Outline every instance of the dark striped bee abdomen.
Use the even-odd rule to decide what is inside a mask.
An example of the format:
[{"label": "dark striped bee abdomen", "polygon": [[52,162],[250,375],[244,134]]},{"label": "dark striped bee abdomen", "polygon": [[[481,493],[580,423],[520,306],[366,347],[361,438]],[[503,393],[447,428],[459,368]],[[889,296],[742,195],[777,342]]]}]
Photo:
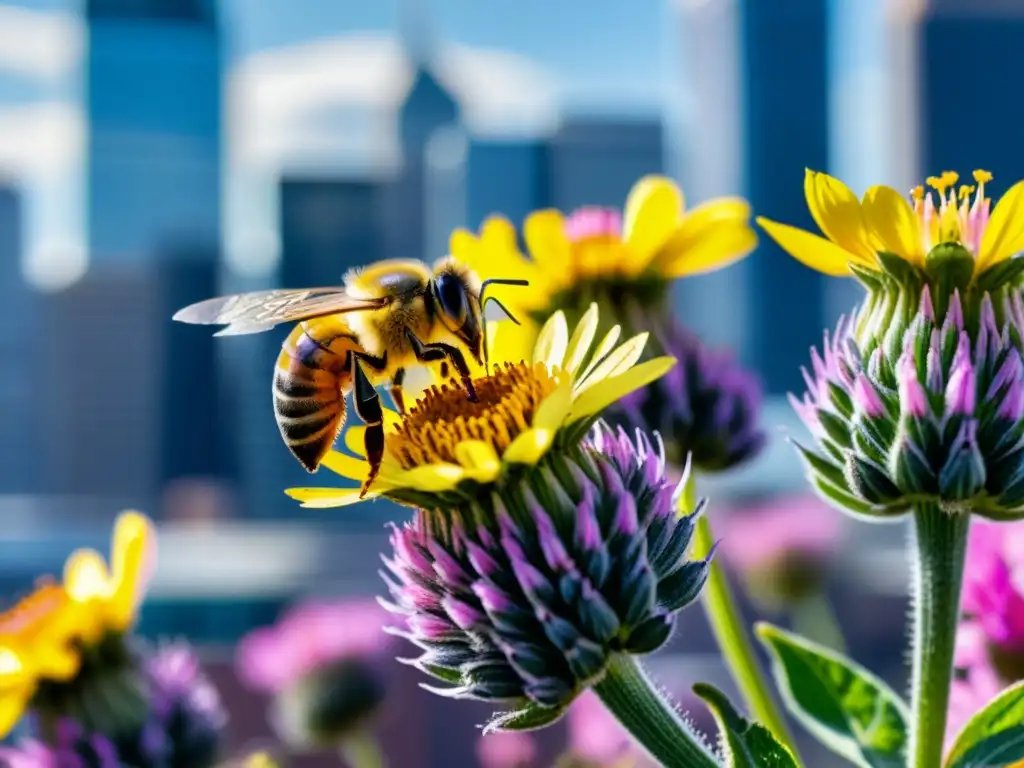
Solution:
[{"label": "dark striped bee abdomen", "polygon": [[315,471],[332,446],[345,421],[346,409],[344,396],[351,386],[351,352],[362,349],[353,331],[339,315],[307,320],[297,325],[284,342],[276,364],[273,387],[275,417],[286,445],[309,472]]}]

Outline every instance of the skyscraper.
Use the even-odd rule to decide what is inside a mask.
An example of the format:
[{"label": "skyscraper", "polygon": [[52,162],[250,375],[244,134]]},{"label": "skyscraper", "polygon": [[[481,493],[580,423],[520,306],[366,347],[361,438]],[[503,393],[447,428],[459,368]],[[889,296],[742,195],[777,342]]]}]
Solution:
[{"label": "skyscraper", "polygon": [[0,355],[8,363],[0,380],[0,417],[5,427],[0,433],[0,493],[22,493],[35,491],[41,459],[39,452],[39,435],[41,431],[33,404],[39,402],[35,395],[42,374],[38,367],[37,345],[32,341],[37,332],[36,294],[30,291],[22,275],[21,265],[24,237],[22,196],[14,187],[0,186]]},{"label": "skyscraper", "polygon": [[564,122],[550,141],[549,177],[550,201],[553,206],[566,211],[585,205],[621,206],[634,182],[643,175],[663,172],[665,163],[663,147],[662,126],[660,119],[611,119],[600,117],[571,117]]},{"label": "skyscraper", "polygon": [[185,245],[199,259],[218,252],[220,244],[221,61],[220,34],[212,0],[87,0],[85,5],[88,39],[85,91],[87,119],[87,221],[89,257],[94,263],[116,263],[131,259],[152,259],[155,249],[171,242]]},{"label": "skyscraper", "polygon": [[551,148],[546,139],[473,140],[469,146],[466,175],[467,182],[467,224],[474,229],[478,228],[485,218],[492,213],[501,213],[511,220],[518,228],[531,211],[551,205]]}]

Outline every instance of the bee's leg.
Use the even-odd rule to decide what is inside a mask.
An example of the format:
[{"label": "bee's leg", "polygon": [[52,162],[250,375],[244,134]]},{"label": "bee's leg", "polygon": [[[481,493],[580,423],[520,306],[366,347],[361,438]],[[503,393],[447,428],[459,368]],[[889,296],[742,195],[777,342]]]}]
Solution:
[{"label": "bee's leg", "polygon": [[373,481],[378,475],[383,458],[385,444],[384,439],[383,411],[378,393],[363,370],[363,363],[368,364],[373,370],[381,371],[386,368],[386,355],[379,358],[355,352],[352,356],[352,371],[354,384],[353,395],[353,402],[356,413],[366,426],[364,437],[364,447],[369,469],[360,493],[360,498],[364,497]]},{"label": "bee's leg", "polygon": [[459,374],[470,400],[474,402],[478,400],[472,381],[469,369],[461,350],[452,345],[441,342],[429,343],[423,343],[412,331],[407,329],[407,337],[417,361],[425,363],[448,359]]},{"label": "bee's leg", "polygon": [[400,368],[394,372],[390,388],[390,394],[399,413],[405,415],[405,407],[404,396],[402,388],[405,376],[405,368]]}]

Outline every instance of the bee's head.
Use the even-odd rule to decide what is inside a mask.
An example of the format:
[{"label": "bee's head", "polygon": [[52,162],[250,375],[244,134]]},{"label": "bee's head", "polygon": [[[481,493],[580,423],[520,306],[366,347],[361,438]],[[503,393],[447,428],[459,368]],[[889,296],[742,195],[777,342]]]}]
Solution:
[{"label": "bee's head", "polygon": [[431,289],[438,312],[438,316],[445,328],[461,341],[477,362],[483,365],[483,327],[479,296],[479,288],[474,273],[452,261],[446,261],[435,273],[431,283]]}]

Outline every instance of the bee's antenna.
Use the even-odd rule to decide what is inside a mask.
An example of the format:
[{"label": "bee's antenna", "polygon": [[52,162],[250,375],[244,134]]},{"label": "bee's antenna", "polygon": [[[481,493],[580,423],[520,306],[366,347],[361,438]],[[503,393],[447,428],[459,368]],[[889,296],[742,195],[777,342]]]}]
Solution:
[{"label": "bee's antenna", "polygon": [[489,376],[489,346],[487,332],[486,305],[488,301],[494,301],[514,324],[520,325],[519,321],[514,316],[498,299],[484,296],[489,285],[505,285],[526,287],[530,284],[527,280],[517,279],[490,278],[482,281],[479,295],[481,312],[484,354],[485,373]]}]

